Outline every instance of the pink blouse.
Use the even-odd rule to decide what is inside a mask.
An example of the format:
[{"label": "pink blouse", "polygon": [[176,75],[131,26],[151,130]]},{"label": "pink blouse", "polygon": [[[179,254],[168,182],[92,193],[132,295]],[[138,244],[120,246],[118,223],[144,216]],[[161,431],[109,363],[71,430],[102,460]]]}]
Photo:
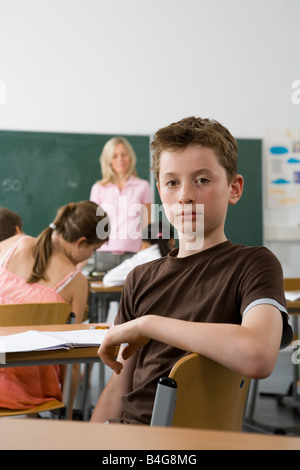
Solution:
[{"label": "pink blouse", "polygon": [[91,189],[90,200],[101,206],[107,214],[109,218],[111,229],[108,242],[102,245],[99,251],[108,251],[117,253],[132,252],[136,252],[140,250],[141,244],[141,237],[139,223],[142,205],[151,204],[152,200],[151,188],[149,182],[131,175],[121,191],[115,183],[108,183],[103,185],[99,182],[95,183]]}]

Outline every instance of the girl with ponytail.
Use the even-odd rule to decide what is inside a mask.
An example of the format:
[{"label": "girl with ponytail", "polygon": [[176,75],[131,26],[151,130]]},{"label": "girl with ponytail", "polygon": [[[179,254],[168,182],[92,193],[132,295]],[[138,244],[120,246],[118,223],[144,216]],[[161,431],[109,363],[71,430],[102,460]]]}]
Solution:
[{"label": "girl with ponytail", "polygon": [[[92,256],[95,250],[99,249],[108,239],[109,233],[109,226],[106,213],[101,209],[101,215],[97,215],[98,206],[89,200],[76,203],[70,203],[59,209],[53,222],[36,238],[23,234],[19,234],[0,242],[0,304],[63,302],[69,303],[71,312],[76,314],[76,323],[82,323],[88,296],[88,283],[86,279],[76,266]],[[61,392],[59,384],[58,368],[54,366],[39,366],[39,367],[4,369],[0,369],[0,408],[22,409],[43,403],[53,398],[61,400]],[[34,388],[38,381],[43,382],[43,387]],[[106,230],[96,230],[100,223]],[[7,390],[14,390],[16,393],[7,393]],[[101,231],[102,239],[97,237]],[[45,396],[40,396],[43,389]],[[11,380],[15,383],[13,388]]]}]

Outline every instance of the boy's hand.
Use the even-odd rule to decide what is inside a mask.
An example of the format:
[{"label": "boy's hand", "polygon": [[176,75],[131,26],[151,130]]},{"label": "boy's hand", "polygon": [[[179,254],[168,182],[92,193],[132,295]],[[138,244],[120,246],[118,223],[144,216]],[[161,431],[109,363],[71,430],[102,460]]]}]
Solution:
[{"label": "boy's hand", "polygon": [[116,360],[116,347],[121,345],[123,345],[122,354],[122,359],[126,360],[147,343],[149,339],[141,334],[139,327],[139,319],[136,319],[123,324],[111,327],[105,336],[105,338],[98,351],[98,353],[103,363],[110,367],[116,374],[120,373],[123,367],[122,363]]}]

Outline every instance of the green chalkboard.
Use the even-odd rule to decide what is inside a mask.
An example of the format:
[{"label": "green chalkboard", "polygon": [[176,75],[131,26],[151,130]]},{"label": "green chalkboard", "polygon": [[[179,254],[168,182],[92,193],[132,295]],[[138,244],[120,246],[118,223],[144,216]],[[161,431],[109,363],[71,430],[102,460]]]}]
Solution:
[{"label": "green chalkboard", "polygon": [[244,176],[244,189],[242,197],[237,204],[233,206],[229,206],[225,228],[226,237],[234,243],[241,243],[250,246],[259,246],[263,244],[263,219],[262,212],[263,208],[262,187],[262,141],[258,139],[237,139],[239,154],[239,159],[238,172]]},{"label": "green chalkboard", "polygon": [[[94,183],[101,178],[99,159],[103,146],[112,135],[31,132],[6,131],[0,131],[0,205],[18,213],[23,220],[25,232],[36,237],[53,219],[58,208],[69,202],[89,199],[91,187]],[[149,136],[134,136],[124,135],[132,145],[137,155],[137,167],[138,175],[144,179],[150,180]]]},{"label": "green chalkboard", "polygon": [[[225,227],[226,236],[234,243],[244,244],[250,246],[259,246],[263,244],[262,200],[262,141],[258,139],[237,139],[239,154],[239,162],[238,169],[239,173],[243,175],[245,181],[243,195],[237,204],[233,206],[229,206],[227,216]],[[155,199],[157,204],[161,204],[158,192],[156,189],[155,194]]]}]

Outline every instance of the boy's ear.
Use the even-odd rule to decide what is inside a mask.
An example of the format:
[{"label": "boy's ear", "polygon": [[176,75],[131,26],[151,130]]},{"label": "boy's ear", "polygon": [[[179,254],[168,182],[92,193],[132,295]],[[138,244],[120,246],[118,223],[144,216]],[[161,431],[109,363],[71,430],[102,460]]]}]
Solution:
[{"label": "boy's ear", "polygon": [[81,237],[75,242],[77,247],[78,249],[79,247],[82,242],[86,242],[86,237]]},{"label": "boy's ear", "polygon": [[234,205],[238,202],[241,197],[243,192],[244,180],[242,175],[236,174],[233,178],[231,183],[230,184],[230,194],[228,202],[229,204]]}]

